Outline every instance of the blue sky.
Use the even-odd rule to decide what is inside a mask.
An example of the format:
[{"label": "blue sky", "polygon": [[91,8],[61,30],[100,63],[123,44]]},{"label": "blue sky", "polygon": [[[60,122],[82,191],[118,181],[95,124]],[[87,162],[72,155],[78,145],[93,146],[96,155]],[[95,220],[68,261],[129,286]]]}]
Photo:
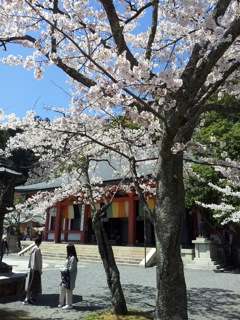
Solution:
[{"label": "blue sky", "polygon": [[[21,66],[6,66],[0,62],[0,108],[4,110],[6,114],[14,113],[21,118],[26,114],[26,111],[34,109],[37,115],[43,118],[47,117],[51,119],[57,114],[53,112],[48,111],[44,108],[45,106],[58,107],[67,107],[70,101],[69,95],[64,90],[68,92],[70,87],[66,85],[67,75],[61,70],[54,66],[45,68],[45,73],[42,80],[36,80],[33,74],[34,70],[27,71]],[[5,57],[9,54],[17,53],[17,49],[11,47],[8,52],[0,51],[0,57]],[[23,54],[22,48],[18,53]]]}]

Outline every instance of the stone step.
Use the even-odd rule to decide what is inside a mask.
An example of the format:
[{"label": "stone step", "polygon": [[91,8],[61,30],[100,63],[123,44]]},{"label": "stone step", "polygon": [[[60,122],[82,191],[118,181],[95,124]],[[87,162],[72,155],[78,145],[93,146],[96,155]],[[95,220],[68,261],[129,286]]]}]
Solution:
[{"label": "stone step", "polygon": [[[113,251],[116,263],[119,265],[139,265],[144,258],[145,252],[145,248],[141,247],[116,246],[112,246]],[[61,243],[45,242],[43,241],[40,248],[44,259],[66,259],[66,247],[68,243]],[[87,263],[92,263],[90,262],[98,263],[102,263],[99,253],[97,245],[74,244],[76,249],[77,255],[80,261]],[[21,244],[23,248],[31,245],[34,241],[22,241]],[[152,249],[150,248],[146,248],[146,254]]]},{"label": "stone step", "polygon": [[[123,261],[121,262],[127,261],[131,261],[135,263],[139,263],[141,262],[143,258],[141,257],[117,256],[115,255],[116,262],[117,261]],[[66,253],[60,253],[62,252],[54,253],[46,252],[42,251],[43,258],[44,257],[50,258],[53,259],[66,258]],[[78,259],[81,260],[101,260],[100,255],[88,254],[77,254]]]},{"label": "stone step", "polygon": [[195,269],[212,270],[219,270],[225,267],[225,264],[220,262],[214,261],[211,262],[213,263],[199,264],[195,264],[194,262],[186,264],[185,267],[186,268],[191,269]]},{"label": "stone step", "polygon": [[[64,252],[52,252],[41,250],[43,256],[57,256],[66,257],[66,253]],[[100,255],[97,253],[87,252],[89,253],[82,253],[84,252],[78,253],[77,251],[77,256],[80,258],[86,257],[89,258],[91,257],[100,258]],[[140,261],[144,259],[144,255],[130,255],[131,259],[134,260],[140,260]],[[125,254],[124,256],[123,254],[119,255],[115,253],[114,252],[114,256],[119,259],[124,259],[127,257],[129,257],[129,255]]]},{"label": "stone step", "polygon": [[[115,258],[115,261],[117,265],[122,265],[135,266],[140,264],[141,260],[124,259],[124,260],[119,259]],[[78,256],[80,263],[102,263],[102,260],[99,258],[87,257],[79,258],[79,256]],[[58,257],[50,256],[43,256],[43,259],[55,259],[60,260],[60,259],[64,260],[65,257],[57,256]]]}]

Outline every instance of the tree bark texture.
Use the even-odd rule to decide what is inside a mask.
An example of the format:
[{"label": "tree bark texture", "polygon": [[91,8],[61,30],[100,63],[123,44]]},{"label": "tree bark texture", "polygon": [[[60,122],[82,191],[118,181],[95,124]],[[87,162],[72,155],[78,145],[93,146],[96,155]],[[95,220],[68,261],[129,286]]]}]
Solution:
[{"label": "tree bark texture", "polygon": [[156,269],[157,277],[156,307],[155,320],[184,320],[188,319],[187,312],[187,295],[180,246],[180,238],[183,221],[185,217],[185,204],[184,193],[183,176],[182,172],[183,168],[182,154],[179,155],[173,155],[166,160],[160,159],[159,164],[159,178],[157,178],[157,189],[156,194],[157,198],[155,210],[154,225],[157,255],[157,265]]},{"label": "tree bark texture", "polygon": [[3,232],[3,227],[4,215],[1,211],[0,214],[0,242],[2,240]]},{"label": "tree bark texture", "polygon": [[109,243],[107,237],[104,227],[100,219],[95,217],[93,220],[93,228],[97,240],[99,251],[107,277],[107,281],[109,288],[111,292],[111,300],[114,310],[117,315],[124,315],[128,312],[124,295],[122,289],[120,281],[120,274],[116,264],[112,248]]}]

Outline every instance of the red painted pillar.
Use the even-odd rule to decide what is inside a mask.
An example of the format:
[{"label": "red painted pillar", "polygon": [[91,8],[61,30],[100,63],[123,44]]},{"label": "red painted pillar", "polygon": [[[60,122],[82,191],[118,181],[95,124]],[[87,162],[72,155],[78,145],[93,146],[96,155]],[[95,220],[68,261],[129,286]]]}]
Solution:
[{"label": "red painted pillar", "polygon": [[44,240],[46,240],[47,242],[48,238],[49,224],[50,215],[49,211],[50,209],[49,207],[46,212],[46,216],[45,227],[45,233]]},{"label": "red painted pillar", "polygon": [[84,213],[83,229],[82,234],[81,243],[87,243],[87,239],[88,225],[88,213],[90,209],[89,210],[89,205],[83,205],[85,206]]},{"label": "red painted pillar", "polygon": [[134,199],[134,195],[131,195],[129,198],[129,207],[128,224],[128,245],[135,245],[136,243],[136,202]]},{"label": "red painted pillar", "polygon": [[54,242],[57,243],[61,242],[61,233],[62,217],[62,211],[61,204],[59,203],[57,203],[56,210],[56,218],[55,231]]},{"label": "red painted pillar", "polygon": [[68,238],[69,228],[68,230],[69,226],[69,219],[65,219],[64,234],[64,241],[67,242]]}]

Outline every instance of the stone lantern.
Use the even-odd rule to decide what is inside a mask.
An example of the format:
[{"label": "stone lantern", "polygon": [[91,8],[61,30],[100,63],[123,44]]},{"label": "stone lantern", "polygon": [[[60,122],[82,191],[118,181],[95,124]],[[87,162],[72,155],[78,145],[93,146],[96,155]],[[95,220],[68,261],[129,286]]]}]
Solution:
[{"label": "stone lantern", "polygon": [[[22,175],[15,171],[10,168],[7,162],[4,158],[0,156],[0,241],[2,241],[3,227],[3,223],[4,217],[7,212],[7,208],[13,206],[14,188],[16,179]],[[12,273],[12,266],[2,262],[0,264],[0,299],[4,298],[14,297],[22,295],[25,291],[25,285],[27,273]]]},{"label": "stone lantern", "polygon": [[[0,157],[0,241],[2,241],[3,229],[3,225],[4,217],[7,212],[7,208],[13,206],[14,188],[17,177],[21,176],[21,173],[19,173],[11,169],[6,160],[4,157]],[[0,267],[3,267],[3,262],[2,264],[1,262]]]}]

